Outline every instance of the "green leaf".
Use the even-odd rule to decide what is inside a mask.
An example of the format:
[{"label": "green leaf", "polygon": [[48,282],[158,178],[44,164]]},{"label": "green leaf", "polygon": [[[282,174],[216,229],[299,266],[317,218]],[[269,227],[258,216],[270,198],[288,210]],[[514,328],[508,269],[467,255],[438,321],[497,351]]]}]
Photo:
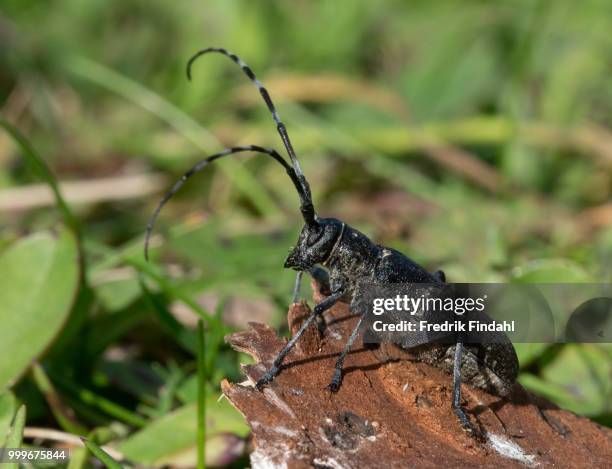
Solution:
[{"label": "green leaf", "polygon": [[15,396],[11,392],[7,392],[0,395],[0,447],[3,447],[12,421],[16,411],[17,403]]},{"label": "green leaf", "polygon": [[[118,449],[128,459],[146,466],[152,466],[171,465],[180,459],[183,463],[187,457],[190,466],[195,466],[196,462],[197,404],[188,404],[154,421],[150,425],[129,437],[119,445]],[[230,433],[243,437],[247,435],[249,430],[240,414],[224,399],[217,401],[216,396],[209,396],[206,403],[207,431],[207,465],[212,464],[211,458],[216,451],[211,445],[214,440],[212,434]]]},{"label": "green leaf", "polygon": [[[8,435],[6,439],[6,448],[21,448],[22,445],[23,433],[25,427],[26,415],[26,409],[25,405],[21,405],[16,414],[11,428]],[[12,463],[5,466],[3,466],[7,469],[18,469],[18,463]]]},{"label": "green leaf", "polygon": [[0,322],[3,326],[0,330],[0,356],[11,358],[0,362],[0,390],[12,385],[26,370],[32,361],[44,352],[63,327],[68,316],[77,291],[79,272],[77,246],[73,235],[66,230],[62,230],[56,235],[46,232],[31,235],[15,243],[0,255],[0,299]]},{"label": "green leaf", "polygon": [[92,454],[104,464],[106,468],[111,469],[122,469],[122,466],[100,447],[96,444],[89,440],[82,438],[83,443]]},{"label": "green leaf", "polygon": [[544,368],[541,377],[525,374],[520,376],[520,381],[528,390],[541,394],[554,401],[563,408],[585,415],[598,415],[611,410],[612,382],[611,383],[612,369],[611,350],[609,344],[566,344],[551,363]]}]

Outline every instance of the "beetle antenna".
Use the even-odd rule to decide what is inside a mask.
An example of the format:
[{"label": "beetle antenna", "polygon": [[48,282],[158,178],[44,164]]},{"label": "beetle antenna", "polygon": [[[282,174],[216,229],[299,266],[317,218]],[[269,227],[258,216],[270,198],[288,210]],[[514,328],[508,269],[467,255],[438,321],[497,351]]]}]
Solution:
[{"label": "beetle antenna", "polygon": [[293,168],[276,150],[253,145],[228,148],[206,158],[196,164],[182,176],[162,198],[149,220],[146,229],[144,247],[144,255],[146,260],[148,260],[148,250],[154,225],[162,208],[182,187],[187,181],[191,177],[202,170],[214,161],[223,157],[242,152],[253,152],[257,154],[266,154],[283,166],[291,179],[298,193],[300,200],[300,209],[303,215],[307,212],[315,213],[310,198],[310,194],[306,194]]},{"label": "beetle antenna", "polygon": [[190,58],[186,68],[187,76],[190,81],[192,76],[191,70],[194,62],[203,55],[211,52],[215,52],[224,55],[240,66],[242,70],[258,89],[268,108],[277,127],[277,130],[280,135],[292,163],[295,172],[304,192],[310,200],[307,214],[302,210],[304,218],[308,224],[314,223],[315,219],[314,207],[311,200],[311,195],[309,185],[304,175],[290,140],[286,129],[267,90],[257,78],[251,68],[239,57],[223,48],[208,47],[199,51]]}]

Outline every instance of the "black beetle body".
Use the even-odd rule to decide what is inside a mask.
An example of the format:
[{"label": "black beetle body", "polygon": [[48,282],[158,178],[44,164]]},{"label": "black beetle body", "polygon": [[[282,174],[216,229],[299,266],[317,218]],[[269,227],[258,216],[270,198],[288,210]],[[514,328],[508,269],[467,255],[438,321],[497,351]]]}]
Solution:
[{"label": "black beetle body", "polygon": [[[207,48],[194,55],[187,64],[187,75],[191,79],[191,66],[198,57],[210,52],[222,53],[236,63],[257,87],[271,113],[290,159],[289,163],[275,150],[253,145],[229,148],[200,161],[182,177],[163,198],[153,214],[147,227],[145,242],[145,257],[148,258],[148,245],[155,221],[162,207],[182,186],[189,178],[216,160],[239,152],[253,152],[269,156],[283,166],[295,187],[300,199],[300,210],[305,223],[297,243],[285,261],[285,267],[298,271],[297,287],[302,272],[314,273],[313,269],[320,265],[328,269],[330,295],[315,307],[312,313],[275,359],[267,372],[255,384],[259,389],[273,380],[280,371],[284,358],[307,328],[329,308],[339,301],[347,301],[352,312],[359,315],[359,320],[337,361],[329,389],[336,392],[340,387],[344,360],[359,333],[365,314],[360,304],[367,288],[373,285],[412,284],[445,284],[444,272],[439,271],[432,274],[397,250],[377,245],[361,232],[334,218],[320,218],[316,215],[308,183],[302,171],[286,130],[267,91],[251,70],[239,57],[221,48]],[[461,336],[452,344],[432,343],[426,335],[407,336],[396,341],[396,345],[413,350],[421,360],[452,372],[454,388],[452,407],[466,430],[476,432],[460,405],[460,385],[462,376],[471,384],[503,397],[508,394],[517,377],[518,361],[513,346],[501,332],[495,343],[471,344],[464,346]]]},{"label": "black beetle body", "polygon": [[[370,288],[372,284],[401,284],[422,283],[431,284],[445,281],[442,272],[430,273],[421,266],[397,250],[375,244],[366,235],[334,218],[317,219],[318,226],[304,225],[296,246],[285,261],[285,267],[301,271],[309,271],[318,264],[328,268],[331,293],[344,292],[343,300],[349,303],[352,311],[356,312],[362,289]],[[472,385],[501,396],[508,395],[518,375],[518,360],[513,346],[502,332],[500,338],[494,343],[466,345],[461,370],[463,379]],[[418,356],[424,362],[452,371],[455,345],[435,343],[429,344],[416,333],[402,338],[396,345],[406,349],[415,348]],[[330,387],[337,388],[337,384]]]}]

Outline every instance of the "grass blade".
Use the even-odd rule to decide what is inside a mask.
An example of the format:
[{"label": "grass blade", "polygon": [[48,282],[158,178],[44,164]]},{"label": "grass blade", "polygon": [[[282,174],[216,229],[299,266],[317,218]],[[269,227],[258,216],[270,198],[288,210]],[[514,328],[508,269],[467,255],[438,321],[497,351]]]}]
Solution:
[{"label": "grass blade", "polygon": [[4,447],[5,441],[15,415],[17,408],[17,400],[12,392],[6,391],[0,394],[0,447]]},{"label": "grass blade", "polygon": [[62,429],[69,433],[80,435],[86,434],[87,430],[74,419],[69,413],[70,409],[65,406],[61,398],[42,367],[38,362],[34,362],[32,369],[32,377],[37,387],[46,400],[55,418]]},{"label": "grass blade", "polygon": [[89,454],[87,447],[83,447],[81,448],[73,448],[70,459],[68,465],[66,469],[81,469],[85,468]]},{"label": "grass blade", "polygon": [[0,117],[0,127],[3,127],[11,136],[22,152],[24,156],[35,172],[43,181],[47,183],[52,191],[58,207],[62,213],[65,223],[73,232],[78,239],[80,239],[80,226],[77,220],[72,213],[60,192],[58,184],[55,177],[44,160],[34,149],[29,142],[18,129]]},{"label": "grass blade", "polygon": [[198,389],[197,408],[197,457],[197,469],[205,469],[205,454],[206,432],[206,383],[207,379],[205,357],[205,337],[203,319],[198,319],[198,345],[197,368]]},{"label": "grass blade", "polygon": [[65,378],[58,376],[52,376],[58,386],[73,394],[76,399],[82,403],[95,408],[123,422],[136,427],[143,427],[147,425],[147,420],[140,415],[125,408],[117,404],[113,401],[99,395],[90,390],[72,382]]},{"label": "grass blade", "polygon": [[[72,450],[71,457],[67,469],[82,469],[88,467],[89,457],[91,456],[91,452],[86,444],[82,447],[77,447]],[[90,432],[85,439],[87,441],[99,445],[104,444],[118,437],[117,433],[109,427],[97,427]]]},{"label": "grass blade", "polygon": [[116,461],[107,453],[100,447],[96,444],[91,441],[84,438],[81,439],[88,450],[109,469],[122,469],[122,465]]},{"label": "grass blade", "polygon": [[[25,405],[21,405],[17,412],[13,421],[13,424],[9,434],[7,437],[5,448],[21,448],[22,444],[23,434],[26,418],[26,409]],[[18,463],[13,463],[5,465],[6,469],[18,469]]]}]

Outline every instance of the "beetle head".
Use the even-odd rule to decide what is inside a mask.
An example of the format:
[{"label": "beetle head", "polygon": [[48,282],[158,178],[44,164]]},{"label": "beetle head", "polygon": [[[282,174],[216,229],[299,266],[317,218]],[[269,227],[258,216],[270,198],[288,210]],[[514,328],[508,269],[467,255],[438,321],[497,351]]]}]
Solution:
[{"label": "beetle head", "polygon": [[343,223],[339,220],[332,218],[328,218],[320,219],[318,217],[315,223],[305,224],[299,236],[297,243],[288,256],[283,267],[301,271],[308,270],[316,264],[324,263],[330,256],[335,246],[342,231]]}]

